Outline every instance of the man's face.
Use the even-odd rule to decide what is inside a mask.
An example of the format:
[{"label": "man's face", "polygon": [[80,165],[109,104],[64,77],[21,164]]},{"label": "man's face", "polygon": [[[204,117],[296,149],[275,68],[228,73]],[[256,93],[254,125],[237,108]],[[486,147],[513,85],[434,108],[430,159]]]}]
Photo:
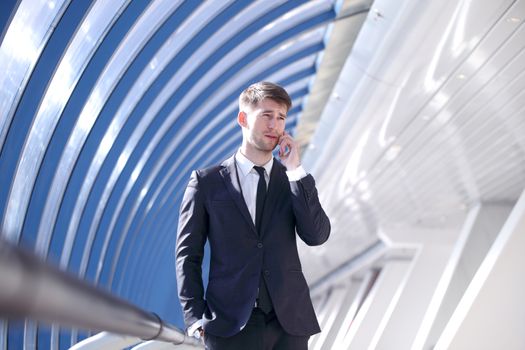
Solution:
[{"label": "man's face", "polygon": [[277,102],[271,99],[266,98],[261,101],[255,106],[249,106],[244,108],[245,116],[244,124],[240,119],[239,122],[243,128],[243,137],[246,141],[248,145],[260,151],[267,152],[272,152],[277,145],[279,138],[284,133],[287,110],[286,105]]}]

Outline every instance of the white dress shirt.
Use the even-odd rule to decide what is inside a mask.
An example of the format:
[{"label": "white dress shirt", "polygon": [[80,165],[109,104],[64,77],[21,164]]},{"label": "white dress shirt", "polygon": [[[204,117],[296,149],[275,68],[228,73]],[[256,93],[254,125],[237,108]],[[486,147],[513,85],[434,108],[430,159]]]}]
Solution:
[{"label": "white dress shirt", "polygon": [[[259,175],[253,167],[256,165],[243,155],[239,149],[235,156],[238,176],[243,196],[253,222],[255,225],[256,209],[256,197],[259,178]],[[264,174],[267,187],[268,189],[269,179],[269,175],[273,166],[273,157],[267,163],[262,165],[265,170]]]}]

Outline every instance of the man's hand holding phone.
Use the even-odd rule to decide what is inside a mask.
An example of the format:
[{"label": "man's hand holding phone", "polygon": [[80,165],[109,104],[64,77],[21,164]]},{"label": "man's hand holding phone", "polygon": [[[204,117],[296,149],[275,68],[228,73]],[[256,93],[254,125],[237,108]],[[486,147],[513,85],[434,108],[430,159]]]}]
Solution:
[{"label": "man's hand holding phone", "polygon": [[294,170],[300,166],[300,161],[299,148],[294,139],[285,131],[280,137],[278,142],[279,152],[279,156],[283,165],[287,168],[288,171]]}]

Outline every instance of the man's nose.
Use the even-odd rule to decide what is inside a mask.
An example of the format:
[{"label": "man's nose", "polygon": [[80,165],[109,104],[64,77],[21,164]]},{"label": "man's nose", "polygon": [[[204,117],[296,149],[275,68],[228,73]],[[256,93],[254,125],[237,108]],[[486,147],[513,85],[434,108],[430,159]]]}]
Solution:
[{"label": "man's nose", "polygon": [[272,129],[275,128],[276,122],[274,118],[270,118],[272,119],[269,119],[268,126],[268,128]]}]

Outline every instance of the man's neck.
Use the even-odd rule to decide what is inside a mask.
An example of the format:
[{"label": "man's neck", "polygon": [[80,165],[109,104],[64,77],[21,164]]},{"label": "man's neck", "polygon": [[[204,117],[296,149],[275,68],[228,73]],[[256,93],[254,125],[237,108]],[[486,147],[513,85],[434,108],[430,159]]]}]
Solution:
[{"label": "man's neck", "polygon": [[248,159],[256,165],[261,166],[269,162],[272,157],[272,152],[265,152],[258,150],[254,149],[250,147],[245,144],[243,144],[240,149],[241,153]]}]

